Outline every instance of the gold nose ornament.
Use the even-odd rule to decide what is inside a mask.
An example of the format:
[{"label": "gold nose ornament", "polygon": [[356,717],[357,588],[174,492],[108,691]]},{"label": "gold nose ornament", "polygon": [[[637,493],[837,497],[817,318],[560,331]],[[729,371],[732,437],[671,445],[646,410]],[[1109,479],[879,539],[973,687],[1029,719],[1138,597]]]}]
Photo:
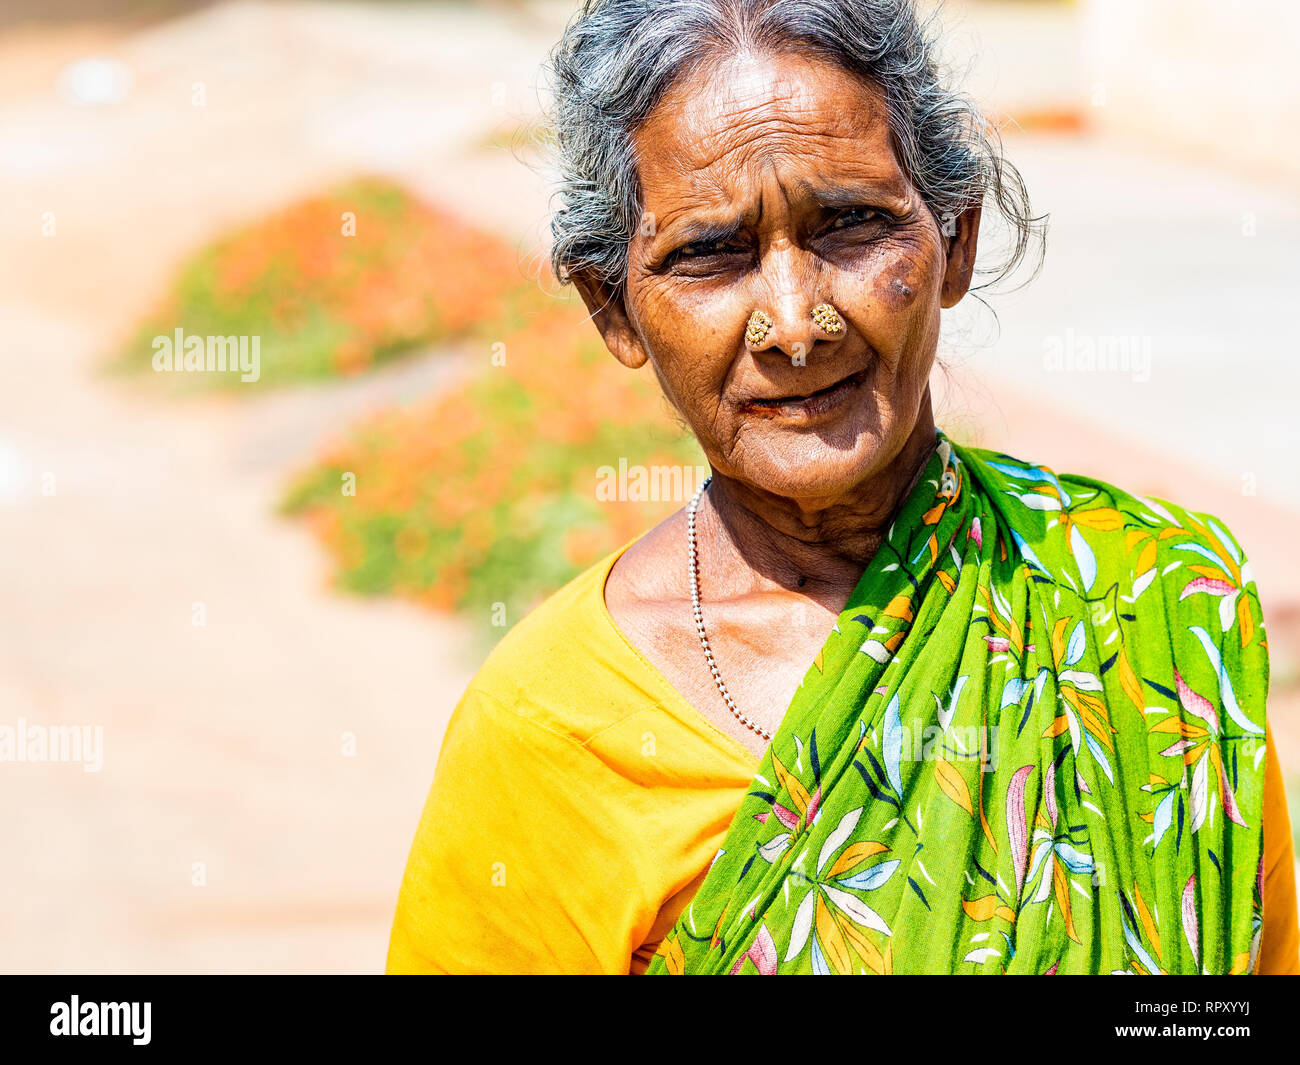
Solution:
[{"label": "gold nose ornament", "polygon": [[761,344],[768,336],[772,327],[772,319],[764,311],[755,309],[748,320],[745,334],[747,342],[753,345]]},{"label": "gold nose ornament", "polygon": [[821,303],[813,308],[811,314],[813,321],[822,331],[831,336],[837,336],[843,332],[845,325],[844,321],[837,311],[829,303]]}]

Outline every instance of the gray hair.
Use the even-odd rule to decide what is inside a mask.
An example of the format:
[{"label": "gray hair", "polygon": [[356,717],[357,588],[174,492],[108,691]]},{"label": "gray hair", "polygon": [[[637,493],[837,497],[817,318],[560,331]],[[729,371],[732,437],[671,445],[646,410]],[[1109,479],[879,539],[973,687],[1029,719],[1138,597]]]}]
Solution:
[{"label": "gray hair", "polygon": [[552,268],[562,282],[573,269],[590,270],[618,294],[626,279],[628,247],[642,214],[633,135],[674,82],[716,56],[739,53],[803,51],[821,56],[866,79],[882,93],[899,161],[937,220],[950,221],[969,207],[989,204],[1007,225],[1010,236],[998,265],[978,271],[1001,281],[1026,259],[1032,245],[1042,250],[1046,219],[1033,216],[1023,178],[1003,154],[999,136],[970,97],[946,87],[935,54],[938,16],[920,19],[911,0],[586,0],[550,55],[551,117],[560,206],[552,213]]}]

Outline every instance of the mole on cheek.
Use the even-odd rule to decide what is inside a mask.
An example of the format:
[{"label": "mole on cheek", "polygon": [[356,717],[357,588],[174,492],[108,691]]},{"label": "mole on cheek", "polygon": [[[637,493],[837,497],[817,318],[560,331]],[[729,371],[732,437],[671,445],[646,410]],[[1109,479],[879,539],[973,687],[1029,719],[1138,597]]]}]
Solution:
[{"label": "mole on cheek", "polygon": [[890,278],[882,278],[876,283],[874,296],[876,300],[893,309],[900,310],[910,305],[915,297],[914,288],[902,277],[896,277]]}]

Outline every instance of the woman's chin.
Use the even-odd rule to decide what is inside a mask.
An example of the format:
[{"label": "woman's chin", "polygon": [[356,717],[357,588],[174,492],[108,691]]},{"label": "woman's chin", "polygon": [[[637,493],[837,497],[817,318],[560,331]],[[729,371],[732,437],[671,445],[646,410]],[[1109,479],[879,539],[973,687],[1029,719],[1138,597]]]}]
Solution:
[{"label": "woman's chin", "polygon": [[843,442],[825,438],[825,434],[783,434],[768,448],[754,448],[746,453],[733,476],[756,489],[785,499],[810,500],[840,499],[855,494],[862,484],[888,463],[881,440],[870,432],[862,431],[847,435]]}]

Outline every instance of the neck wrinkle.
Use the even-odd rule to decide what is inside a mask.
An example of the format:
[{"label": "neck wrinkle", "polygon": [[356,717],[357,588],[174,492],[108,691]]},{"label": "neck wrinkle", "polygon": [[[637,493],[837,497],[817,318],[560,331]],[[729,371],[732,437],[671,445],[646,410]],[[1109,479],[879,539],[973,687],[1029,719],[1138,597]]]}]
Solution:
[{"label": "neck wrinkle", "polygon": [[[939,442],[927,400],[913,432],[891,465],[863,488],[861,500],[820,511],[814,521],[796,506],[765,506],[767,501],[730,481],[714,478],[696,517],[701,545],[710,540],[718,553],[737,555],[751,572],[784,588],[812,594],[811,587],[798,587],[799,577],[851,590],[884,539],[886,532],[922,477]],[[714,564],[715,584],[721,575]]]}]

